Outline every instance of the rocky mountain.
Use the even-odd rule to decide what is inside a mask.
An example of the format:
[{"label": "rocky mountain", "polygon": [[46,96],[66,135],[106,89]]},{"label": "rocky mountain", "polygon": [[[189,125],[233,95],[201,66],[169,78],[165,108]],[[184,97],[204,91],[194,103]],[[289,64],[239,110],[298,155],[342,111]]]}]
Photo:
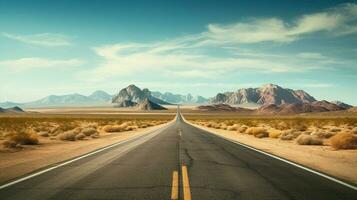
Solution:
[{"label": "rocky mountain", "polygon": [[151,92],[151,95],[157,98],[173,104],[203,104],[208,102],[208,99],[205,98],[201,96],[192,96],[190,93],[186,95],[179,94],[175,94],[168,92],[163,93],[157,92]]},{"label": "rocky mountain", "polygon": [[301,103],[283,104],[279,105],[273,104],[267,104],[262,106],[258,109],[256,111],[257,114],[281,114],[279,115],[296,114],[314,112],[322,112],[333,111],[346,110],[346,108],[344,108],[333,103],[327,102],[329,101],[316,101],[309,103]]},{"label": "rocky mountain", "polygon": [[261,87],[257,88],[246,88],[240,89],[234,92],[219,93],[209,101],[212,103],[224,103],[233,105],[236,104],[254,103],[262,105],[274,104],[276,105],[298,103],[310,103],[316,101],[316,99],[307,93],[302,90],[294,90],[286,88],[283,88],[277,85],[271,84],[266,84]]},{"label": "rocky mountain", "polygon": [[95,91],[95,92],[88,96],[83,95],[75,93],[74,94],[62,95],[50,95],[41,99],[35,101],[24,103],[20,103],[8,102],[0,103],[0,106],[6,108],[17,106],[28,108],[48,107],[71,106],[97,106],[110,105],[110,101],[112,97],[112,96],[107,93],[103,91]]},{"label": "rocky mountain", "polygon": [[167,110],[166,108],[149,100],[147,99],[144,100],[144,101],[137,106],[139,110]]},{"label": "rocky mountain", "polygon": [[211,105],[204,105],[198,106],[195,108],[194,108],[195,110],[204,111],[212,111],[217,112],[221,111],[230,112],[241,112],[248,113],[254,111],[249,109],[237,107],[233,107],[227,104],[213,104]]},{"label": "rocky mountain", "polygon": [[333,103],[337,105],[346,109],[352,108],[353,106],[340,101],[333,101],[330,103]]},{"label": "rocky mountain", "polygon": [[15,106],[15,107],[5,109],[0,107],[0,113],[22,113],[26,112],[19,107]]},{"label": "rocky mountain", "polygon": [[136,86],[132,84],[125,88],[121,89],[117,95],[113,97],[112,102],[118,106],[126,104],[130,102],[134,103],[139,104],[143,102],[147,99],[156,104],[169,105],[170,103],[155,97],[151,95],[151,92],[146,88],[142,90]]}]

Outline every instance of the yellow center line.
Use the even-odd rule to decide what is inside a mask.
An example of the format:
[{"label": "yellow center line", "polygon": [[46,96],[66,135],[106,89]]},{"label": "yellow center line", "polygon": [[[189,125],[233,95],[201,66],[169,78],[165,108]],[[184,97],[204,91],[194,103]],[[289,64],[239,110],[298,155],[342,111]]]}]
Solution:
[{"label": "yellow center line", "polygon": [[178,171],[173,171],[172,185],[171,200],[178,200],[178,193],[179,189],[178,184]]},{"label": "yellow center line", "polygon": [[182,174],[183,186],[183,190],[184,200],[191,200],[191,195],[189,181],[187,169],[188,168],[184,165],[182,165]]}]

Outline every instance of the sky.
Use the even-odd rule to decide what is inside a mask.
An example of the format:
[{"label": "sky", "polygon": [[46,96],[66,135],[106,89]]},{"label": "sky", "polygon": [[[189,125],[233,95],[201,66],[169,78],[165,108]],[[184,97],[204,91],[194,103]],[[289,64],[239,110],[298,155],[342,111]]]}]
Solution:
[{"label": "sky", "polygon": [[0,0],[0,101],[28,102],[52,94],[58,95],[76,93],[88,95],[96,90],[103,90],[111,94],[117,93],[120,89],[130,84],[156,91],[198,95],[211,97],[219,92],[232,91],[248,87],[257,87],[269,83],[277,84],[285,88],[302,89],[320,100],[339,100],[357,106],[357,1],[322,0],[318,1],[305,0],[295,1],[278,0],[266,1],[237,1],[211,0],[201,1],[171,0],[141,1],[137,0],[125,1],[80,1],[76,0],[44,1],[36,0],[30,1]]}]

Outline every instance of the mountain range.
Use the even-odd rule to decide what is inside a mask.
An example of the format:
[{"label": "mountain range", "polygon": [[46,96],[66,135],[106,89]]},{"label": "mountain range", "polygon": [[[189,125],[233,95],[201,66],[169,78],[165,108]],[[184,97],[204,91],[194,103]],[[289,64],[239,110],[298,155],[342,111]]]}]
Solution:
[{"label": "mountain range", "polygon": [[173,104],[203,104],[208,103],[208,99],[198,95],[196,96],[192,96],[189,92],[187,95],[175,94],[168,92],[162,93],[155,91],[156,92],[151,92],[151,95],[157,98]]},{"label": "mountain range", "polygon": [[233,105],[253,103],[260,105],[274,104],[276,105],[296,103],[310,103],[316,101],[316,99],[304,91],[302,90],[294,90],[286,88],[283,88],[277,85],[271,84],[266,84],[261,87],[255,88],[244,88],[240,89],[235,92],[231,92],[219,93],[214,97],[210,99],[210,103],[215,103],[213,104],[222,103]]},{"label": "mountain range", "polygon": [[[152,92],[146,88],[142,90],[133,84],[120,90],[116,95],[112,95],[100,90],[96,91],[88,96],[82,95],[77,93],[65,95],[51,95],[35,101],[24,103],[6,102],[0,103],[0,107],[9,108],[17,106],[23,108],[55,107],[78,106],[105,106],[128,107],[139,106],[136,104],[144,102],[147,98],[149,104],[165,105],[176,104],[196,104],[200,105],[205,104],[227,104],[235,106],[240,106],[249,104],[256,108],[266,105],[301,104],[311,103],[317,101],[316,99],[306,92],[302,90],[295,90],[272,84],[267,84],[257,88],[243,88],[233,92],[219,93],[212,98],[208,99],[201,96],[193,96],[190,94],[185,95],[179,94],[175,94],[168,92],[163,93],[159,92]],[[339,101],[332,102],[333,103],[346,109],[354,107]],[[158,107],[155,105],[151,106],[154,107]]]},{"label": "mountain range", "polygon": [[110,104],[112,97],[112,96],[105,92],[100,90],[93,92],[91,95],[87,96],[76,93],[72,94],[64,95],[50,95],[41,99],[35,101],[23,103],[7,102],[0,103],[0,107],[7,108],[18,106],[18,107],[27,108],[50,107],[73,106],[102,106]]}]

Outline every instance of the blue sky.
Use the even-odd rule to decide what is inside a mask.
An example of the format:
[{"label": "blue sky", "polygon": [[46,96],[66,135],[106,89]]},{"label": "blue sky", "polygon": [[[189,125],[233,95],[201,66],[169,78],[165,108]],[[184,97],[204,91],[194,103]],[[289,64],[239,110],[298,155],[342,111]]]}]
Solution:
[{"label": "blue sky", "polygon": [[99,89],[114,93],[131,83],[157,91],[199,94],[207,97],[214,96],[217,92],[232,91],[244,87],[257,87],[269,82],[295,89],[303,89],[318,99],[341,100],[357,106],[357,1],[351,1],[226,1],[59,1],[10,1],[0,0],[0,75],[1,79],[0,92],[0,101],[14,101],[21,102],[34,100],[50,94],[60,94],[77,93],[88,94]]}]

